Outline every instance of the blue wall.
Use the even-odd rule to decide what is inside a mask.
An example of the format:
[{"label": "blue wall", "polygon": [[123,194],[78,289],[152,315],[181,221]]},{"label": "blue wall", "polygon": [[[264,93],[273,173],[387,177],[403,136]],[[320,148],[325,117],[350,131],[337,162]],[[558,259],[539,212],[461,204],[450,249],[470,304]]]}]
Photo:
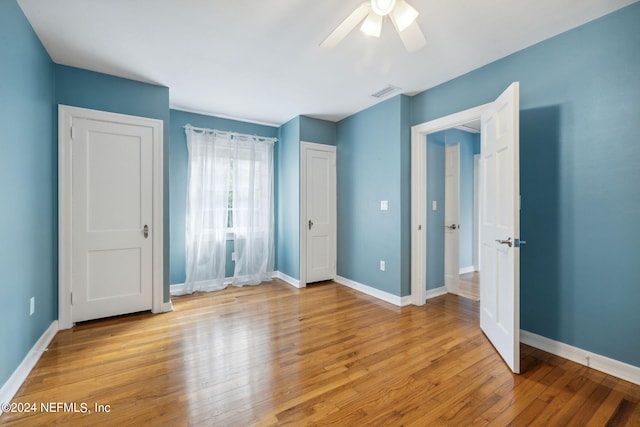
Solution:
[{"label": "blue wall", "polygon": [[521,236],[529,242],[521,251],[521,327],[529,331],[640,367],[640,341],[638,337],[640,293],[637,269],[640,252],[637,242],[640,235],[640,146],[636,123],[640,113],[640,2],[619,11],[538,44],[418,95],[412,99],[412,124],[416,124],[492,101],[513,81],[520,81],[520,168],[522,201]]},{"label": "blue wall", "polygon": [[157,86],[76,68],[55,64],[55,103],[60,104],[104,111],[145,117],[163,120],[164,140],[164,213],[164,300],[169,301],[169,242],[170,238],[169,225],[169,205],[170,201],[169,182],[169,88]]},{"label": "blue wall", "polygon": [[410,281],[411,267],[411,237],[410,233],[411,225],[411,172],[410,168],[411,160],[411,139],[410,106],[410,98],[403,95],[400,98],[400,138],[399,142],[400,148],[400,216],[401,222],[400,226],[401,246],[400,270],[401,274],[400,281],[400,296],[406,296],[411,294],[411,285]]},{"label": "blue wall", "polygon": [[[445,167],[445,132],[438,132],[427,136],[427,240],[426,289],[434,289],[444,286],[444,229]],[[432,211],[432,201],[437,201],[437,211]]]},{"label": "blue wall", "polygon": [[[9,378],[39,338],[57,317],[57,137],[54,133],[55,110],[54,102],[53,64],[15,0],[1,0],[0,5],[0,103],[0,198],[2,205],[0,212],[0,270],[3,276],[0,285],[0,386]],[[35,314],[29,317],[29,299],[35,296]]]},{"label": "blue wall", "polygon": [[[170,233],[171,239],[170,254],[171,284],[179,284],[184,283],[186,277],[185,268],[185,230],[188,169],[188,154],[185,131],[183,127],[187,124],[199,127],[242,133],[267,137],[278,137],[278,128],[274,127],[221,118],[176,110],[170,110],[170,150],[169,154],[170,162],[170,192],[171,196],[170,211]],[[233,242],[229,241],[227,245],[226,276],[232,278],[234,262],[230,259],[233,251]]]},{"label": "blue wall", "polygon": [[277,209],[277,250],[276,269],[281,272],[295,279],[300,279],[299,270],[299,205],[300,197],[299,193],[300,183],[300,115],[280,127],[276,152],[277,156],[277,199],[276,203]]},{"label": "blue wall", "polygon": [[[338,122],[337,131],[338,231],[338,275],[398,296],[409,294],[410,285],[409,280],[410,242],[401,226],[405,224],[409,227],[410,216],[408,206],[410,172],[408,164],[403,168],[402,161],[409,161],[410,140],[407,126],[402,128],[403,123],[408,123],[408,102],[405,96],[397,96]],[[389,211],[381,211],[379,203],[383,200],[389,201]],[[383,259],[386,263],[386,271],[380,271],[378,263]]]},{"label": "blue wall", "polygon": [[300,141],[336,146],[336,136],[337,128],[336,123],[304,116],[299,116],[300,130]]}]

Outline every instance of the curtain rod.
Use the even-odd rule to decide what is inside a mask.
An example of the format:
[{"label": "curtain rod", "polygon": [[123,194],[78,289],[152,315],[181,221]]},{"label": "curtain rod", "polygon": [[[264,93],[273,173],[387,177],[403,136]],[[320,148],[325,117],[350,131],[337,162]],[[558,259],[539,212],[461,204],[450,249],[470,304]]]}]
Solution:
[{"label": "curtain rod", "polygon": [[269,142],[273,143],[277,142],[277,138],[264,137],[253,135],[239,133],[206,128],[195,127],[189,124],[182,127],[186,130],[191,130],[199,132],[208,133],[212,133],[222,135],[227,135],[232,137],[241,138],[247,138],[256,139],[260,141]]}]

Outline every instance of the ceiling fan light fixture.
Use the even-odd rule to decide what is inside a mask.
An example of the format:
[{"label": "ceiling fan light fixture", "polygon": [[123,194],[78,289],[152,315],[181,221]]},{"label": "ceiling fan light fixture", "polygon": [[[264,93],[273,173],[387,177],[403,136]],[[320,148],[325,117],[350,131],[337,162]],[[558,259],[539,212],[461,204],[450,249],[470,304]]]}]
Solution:
[{"label": "ceiling fan light fixture", "polygon": [[371,7],[374,13],[382,17],[387,15],[392,12],[396,4],[396,0],[371,0]]},{"label": "ceiling fan light fixture", "polygon": [[383,16],[376,14],[377,13],[370,12],[367,17],[364,21],[360,29],[365,35],[376,37],[380,37],[381,33],[383,20]]},{"label": "ceiling fan light fixture", "polygon": [[419,14],[418,11],[403,0],[399,0],[396,4],[392,12],[392,15],[396,24],[398,31],[400,32],[404,30],[414,23]]},{"label": "ceiling fan light fixture", "polygon": [[362,32],[371,36],[380,37],[385,15],[390,18],[407,52],[416,52],[426,46],[426,39],[416,19],[419,13],[404,0],[365,0],[325,38],[320,45],[323,48],[333,48],[359,25]]}]

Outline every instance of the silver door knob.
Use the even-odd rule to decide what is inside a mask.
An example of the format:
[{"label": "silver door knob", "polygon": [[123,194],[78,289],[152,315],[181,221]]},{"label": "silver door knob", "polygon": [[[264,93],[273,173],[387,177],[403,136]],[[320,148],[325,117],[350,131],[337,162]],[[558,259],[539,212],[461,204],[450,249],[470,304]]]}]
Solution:
[{"label": "silver door knob", "polygon": [[148,238],[149,233],[149,229],[148,225],[145,224],[143,228],[143,234],[145,239]]},{"label": "silver door knob", "polygon": [[311,231],[311,229],[314,224],[310,219],[308,222],[309,231],[310,229]]},{"label": "silver door knob", "polygon": [[453,230],[455,230],[459,227],[455,224],[453,224],[449,226],[444,226],[447,228]]},{"label": "silver door knob", "polygon": [[495,241],[501,244],[505,244],[509,246],[510,247],[512,247],[513,243],[511,240],[510,236],[507,240],[498,240],[498,239]]}]

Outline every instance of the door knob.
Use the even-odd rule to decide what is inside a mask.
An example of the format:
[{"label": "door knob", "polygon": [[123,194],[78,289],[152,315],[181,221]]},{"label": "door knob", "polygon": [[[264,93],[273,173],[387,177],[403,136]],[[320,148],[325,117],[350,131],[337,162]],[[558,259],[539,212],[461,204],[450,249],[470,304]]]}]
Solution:
[{"label": "door knob", "polygon": [[495,241],[501,244],[505,244],[509,246],[510,247],[512,247],[513,243],[511,240],[511,237],[510,237],[506,240],[498,240],[498,239]]},{"label": "door knob", "polygon": [[453,230],[457,230],[455,229],[460,228],[455,224],[453,224],[449,226],[444,226],[447,228]]},{"label": "door knob", "polygon": [[143,234],[145,239],[148,238],[149,233],[149,229],[148,225],[145,224],[143,228]]},{"label": "door knob", "polygon": [[310,219],[308,222],[309,231],[310,229],[311,231],[311,229],[314,224]]}]

